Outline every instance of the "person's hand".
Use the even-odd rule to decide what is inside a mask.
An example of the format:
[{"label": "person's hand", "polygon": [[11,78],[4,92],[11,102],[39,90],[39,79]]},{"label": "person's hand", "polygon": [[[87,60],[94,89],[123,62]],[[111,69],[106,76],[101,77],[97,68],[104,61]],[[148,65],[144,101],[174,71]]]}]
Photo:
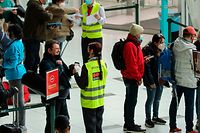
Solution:
[{"label": "person's hand", "polygon": [[57,59],[56,64],[61,65],[62,65],[62,60],[58,60]]},{"label": "person's hand", "polygon": [[98,20],[102,19],[101,18],[98,14],[94,14],[94,17]]},{"label": "person's hand", "polygon": [[76,19],[80,19],[81,17],[81,15],[79,14],[75,14],[74,17]]},{"label": "person's hand", "polygon": [[152,58],[154,58],[154,56],[147,55],[149,56],[144,56],[144,59],[145,63],[149,63]]},{"label": "person's hand", "polygon": [[156,85],[155,84],[151,84],[150,87],[152,89],[156,89]]}]

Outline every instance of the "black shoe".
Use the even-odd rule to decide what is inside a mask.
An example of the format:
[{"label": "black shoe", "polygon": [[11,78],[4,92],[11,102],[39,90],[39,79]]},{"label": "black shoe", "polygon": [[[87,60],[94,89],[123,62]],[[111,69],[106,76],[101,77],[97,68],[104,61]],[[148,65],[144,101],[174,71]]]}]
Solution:
[{"label": "black shoe", "polygon": [[153,128],[154,126],[154,124],[150,119],[145,121],[145,126],[149,128]]},{"label": "black shoe", "polygon": [[146,129],[142,129],[139,125],[134,125],[130,127],[123,127],[123,131],[129,133],[134,132],[138,132],[142,133],[146,132]]},{"label": "black shoe", "polygon": [[[123,129],[123,131],[127,131],[127,127],[126,124],[124,124]],[[140,128],[141,126],[142,125],[134,124],[133,125]]]},{"label": "black shoe", "polygon": [[154,124],[165,125],[166,123],[166,121],[162,119],[157,117],[153,117],[152,121]]}]

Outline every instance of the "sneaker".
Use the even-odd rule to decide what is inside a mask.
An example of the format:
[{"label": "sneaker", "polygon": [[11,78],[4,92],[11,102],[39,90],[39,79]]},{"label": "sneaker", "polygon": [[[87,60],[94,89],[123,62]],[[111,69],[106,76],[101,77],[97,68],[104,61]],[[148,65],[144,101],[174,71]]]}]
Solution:
[{"label": "sneaker", "polygon": [[[124,123],[123,130],[123,131],[127,131],[127,127]],[[136,124],[132,124],[137,127],[141,127],[141,125]]]},{"label": "sneaker", "polygon": [[179,128],[171,128],[169,132],[170,133],[175,133],[183,131]]},{"label": "sneaker", "polygon": [[153,117],[152,121],[154,124],[165,125],[166,123],[166,121],[158,117]]},{"label": "sneaker", "polygon": [[192,131],[188,131],[185,133],[198,133],[198,131],[194,130]]},{"label": "sneaker", "polygon": [[153,128],[154,126],[154,124],[150,119],[145,121],[145,126],[149,128]]},{"label": "sneaker", "polygon": [[142,133],[146,132],[146,129],[142,129],[139,125],[134,125],[130,127],[124,127],[123,130],[125,133],[138,132]]}]

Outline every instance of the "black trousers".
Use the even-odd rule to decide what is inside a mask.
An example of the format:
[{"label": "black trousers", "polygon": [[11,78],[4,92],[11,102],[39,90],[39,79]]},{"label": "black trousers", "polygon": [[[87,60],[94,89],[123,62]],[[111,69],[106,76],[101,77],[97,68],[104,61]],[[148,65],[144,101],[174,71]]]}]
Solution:
[{"label": "black trousers", "polygon": [[89,58],[89,55],[87,50],[88,46],[89,43],[94,42],[98,42],[102,44],[103,47],[102,41],[103,43],[103,39],[101,38],[96,38],[92,39],[85,37],[87,38],[83,38],[83,36],[81,42],[82,49],[82,53],[83,63],[84,63],[88,62]]},{"label": "black trousers", "polygon": [[27,71],[30,70],[36,72],[37,72],[38,65],[40,62],[39,52],[40,48],[40,41],[32,39],[28,39],[30,40],[23,40],[23,42],[25,49],[25,56],[24,65]]},{"label": "black trousers", "polygon": [[[69,115],[67,105],[66,99],[56,99],[55,104],[55,106],[56,116],[60,115],[64,115],[68,117],[69,119]],[[50,106],[46,106],[46,122],[45,133],[51,133],[51,129],[50,118],[51,118],[50,111]]]},{"label": "black trousers", "polygon": [[102,106],[94,109],[84,108],[82,107],[83,116],[85,127],[86,133],[102,133],[102,126],[103,118],[104,106]]}]

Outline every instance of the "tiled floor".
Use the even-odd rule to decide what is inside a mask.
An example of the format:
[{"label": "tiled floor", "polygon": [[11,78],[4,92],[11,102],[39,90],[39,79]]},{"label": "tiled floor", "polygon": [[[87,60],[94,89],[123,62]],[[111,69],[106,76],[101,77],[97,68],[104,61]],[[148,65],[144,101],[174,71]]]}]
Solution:
[{"label": "tiled floor", "polygon": [[[128,32],[105,30],[103,30],[104,36],[103,58],[107,64],[108,68],[108,76],[106,88],[105,104],[105,108],[103,125],[103,129],[104,133],[122,133],[123,119],[123,105],[125,92],[125,88],[123,83],[120,79],[121,75],[120,72],[116,70],[113,66],[110,55],[114,43],[121,38],[126,37],[127,33]],[[71,90],[71,98],[68,102],[68,106],[71,118],[71,123],[72,127],[71,129],[71,133],[84,133],[84,127],[80,103],[80,95],[79,89],[76,85],[73,77],[71,81],[73,87]],[[27,116],[26,120],[26,124],[28,129],[28,133],[43,133],[45,125],[45,110],[42,106],[42,108],[27,110],[26,115]],[[74,39],[70,42],[65,51],[63,57],[64,61],[68,64],[74,63],[76,61],[82,62],[80,44],[81,28],[76,26],[74,28],[75,35]],[[162,97],[161,101],[160,106],[159,116],[167,120],[167,124],[161,126],[156,124],[155,128],[149,129],[147,127],[147,133],[168,133],[169,128],[168,123],[169,118],[168,115],[168,110],[171,98],[171,89],[164,88]],[[144,123],[145,117],[144,108],[146,97],[146,91],[144,86],[142,85],[139,90],[138,100],[135,113],[135,117],[136,123],[141,124],[144,128]],[[183,133],[185,130],[184,113],[184,109],[183,98],[179,107],[178,114],[177,122],[179,127],[183,129]],[[6,117],[0,118],[0,124],[12,122],[12,113],[9,114],[11,115]],[[40,95],[31,95],[31,103],[40,102]],[[151,39],[151,35],[144,35],[144,39],[143,46]]]}]

